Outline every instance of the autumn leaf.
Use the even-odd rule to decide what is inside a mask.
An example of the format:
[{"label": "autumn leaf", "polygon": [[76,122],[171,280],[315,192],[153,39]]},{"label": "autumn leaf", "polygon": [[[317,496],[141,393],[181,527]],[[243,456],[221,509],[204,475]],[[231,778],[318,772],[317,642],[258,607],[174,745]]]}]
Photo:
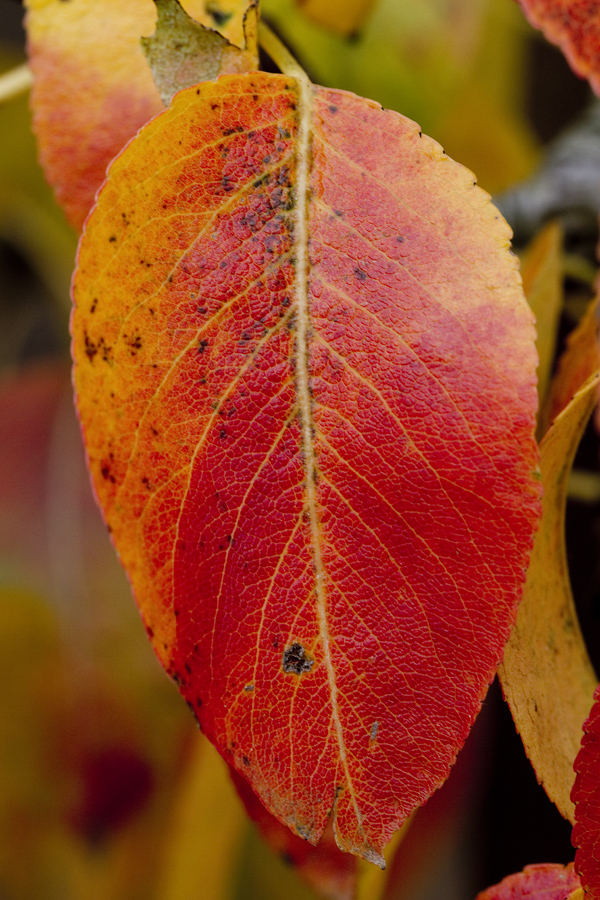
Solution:
[{"label": "autumn leaf", "polygon": [[141,38],[142,49],[151,68],[154,81],[159,89],[163,103],[167,106],[176,92],[205,80],[215,79],[218,75],[248,72],[258,67],[257,24],[257,0],[253,0],[244,19],[245,45],[242,49],[231,43],[218,32],[201,25],[188,15],[177,0],[155,0],[158,13],[156,33],[150,38]]},{"label": "autumn leaf", "polygon": [[561,225],[556,221],[550,221],[536,236],[528,246],[521,262],[521,272],[525,295],[535,315],[537,336],[536,345],[539,357],[538,374],[538,393],[540,401],[540,413],[538,417],[538,434],[541,439],[547,428],[547,422],[542,414],[545,409],[544,403],[548,389],[554,358],[560,313],[563,305],[563,280],[562,257],[563,233]]},{"label": "autumn leaf", "polygon": [[500,883],[478,894],[476,900],[524,900],[569,900],[575,900],[574,892],[580,893],[580,883],[572,864],[565,866],[554,864],[537,864],[528,866],[521,872],[507,877]]},{"label": "autumn leaf", "polygon": [[169,111],[151,122],[115,162],[81,243],[74,287],[73,347],[78,404],[95,488],[157,653],[221,754],[246,777],[268,810],[306,839],[317,843],[333,810],[337,846],[382,864],[382,849],[403,820],[443,782],[486,693],[515,615],[539,505],[533,428],[535,396],[531,316],[522,295],[506,226],[468,171],[451,161],[414,123],[351,94],[311,86],[304,78],[260,74],[224,77],[177,94]]},{"label": "autumn leaf", "polygon": [[518,0],[529,22],[535,27],[541,30],[549,41],[559,46],[574,71],[579,75],[587,78],[596,94],[600,94],[600,19],[596,0]]},{"label": "autumn leaf", "polygon": [[541,468],[544,491],[542,519],[535,540],[516,624],[507,644],[499,675],[512,715],[538,779],[563,816],[574,822],[574,808],[570,797],[574,779],[573,765],[581,737],[581,724],[588,715],[597,681],[580,630],[571,589],[565,546],[565,512],[569,479],[576,450],[595,406],[600,364],[600,354],[596,345],[595,301],[579,326],[572,334],[550,386],[548,408],[554,421],[541,442]]},{"label": "autumn leaf", "polygon": [[594,376],[581,390],[548,431],[541,444],[541,465],[544,488],[543,515],[535,541],[525,587],[515,627],[508,641],[499,674],[504,694],[538,779],[563,816],[573,822],[573,807],[570,797],[573,780],[573,763],[579,746],[581,723],[588,714],[596,680],[579,627],[571,590],[565,549],[564,520],[568,481],[575,452],[595,405],[598,376]]},{"label": "autumn leaf", "polygon": [[[164,108],[142,50],[139,38],[153,34],[157,11],[152,0],[108,0],[100,4],[92,0],[26,0],[29,62],[34,76],[32,106],[41,164],[70,223],[79,230],[94,201],[95,194],[105,178],[108,164],[142,125]],[[244,47],[245,15],[249,15],[246,33],[248,39],[247,54],[255,59],[257,52],[254,0],[229,0],[222,9],[223,3],[204,4],[204,0],[183,0],[183,8],[204,26],[217,30],[236,47]],[[225,62],[237,56],[223,48],[211,30],[213,66],[224,56]]]},{"label": "autumn leaf", "polygon": [[598,813],[600,796],[600,781],[598,777],[599,759],[598,747],[600,739],[600,719],[598,699],[600,695],[600,686],[595,691],[593,704],[589,718],[583,723],[583,736],[580,750],[575,761],[575,783],[573,788],[572,797],[575,807],[575,823],[572,840],[577,850],[575,858],[576,869],[580,876],[586,897],[595,900],[600,896],[600,869],[598,861],[598,851],[600,844],[600,822]]}]

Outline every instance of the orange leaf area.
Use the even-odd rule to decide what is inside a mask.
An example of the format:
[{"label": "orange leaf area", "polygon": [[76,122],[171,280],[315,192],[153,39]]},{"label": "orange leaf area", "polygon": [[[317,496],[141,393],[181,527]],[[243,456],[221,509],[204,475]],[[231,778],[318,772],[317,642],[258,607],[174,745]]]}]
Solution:
[{"label": "orange leaf area", "polygon": [[480,707],[515,616],[539,508],[534,431],[536,362],[531,321],[508,245],[508,228],[467,170],[454,163],[410,121],[369,101],[281,75],[228,76],[178,94],[169,110],[152,121],[116,160],[82,240],[74,289],[73,345],[78,402],[95,488],[157,653],[211,739],[276,817],[315,844],[332,812],[338,847],[382,864],[382,849],[406,817],[442,783]]},{"label": "orange leaf area", "polygon": [[489,888],[477,895],[476,900],[519,900],[527,898],[531,900],[567,900],[580,886],[579,877],[575,874],[572,863],[566,866],[555,864],[537,864],[528,866],[521,872],[507,877],[497,885]]},{"label": "orange leaf area", "polygon": [[596,94],[600,94],[600,19],[596,0],[518,0],[527,18],[532,25],[541,30],[549,41],[559,46],[574,71],[582,77],[587,77]]}]

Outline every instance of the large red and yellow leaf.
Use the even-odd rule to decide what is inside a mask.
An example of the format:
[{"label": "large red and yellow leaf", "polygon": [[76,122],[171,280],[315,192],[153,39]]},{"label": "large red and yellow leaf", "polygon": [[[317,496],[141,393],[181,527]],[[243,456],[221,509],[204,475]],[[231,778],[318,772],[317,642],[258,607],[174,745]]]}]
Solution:
[{"label": "large red and yellow leaf", "polygon": [[528,866],[521,872],[508,876],[498,884],[478,894],[476,900],[533,900],[576,900],[583,900],[580,890],[580,881],[571,864],[564,866],[557,864],[538,864]]},{"label": "large red and yellow leaf", "polygon": [[[91,207],[96,193],[106,176],[107,166],[139,128],[164,107],[141,48],[140,39],[153,33],[157,14],[153,0],[105,0],[101,3],[91,0],[26,0],[29,62],[34,76],[32,99],[34,123],[42,166],[70,223],[79,229]],[[255,0],[231,0],[225,3],[206,4],[201,0],[183,0],[184,9],[205,27],[216,29],[236,47],[244,48],[244,33],[251,38],[246,50],[248,57],[256,56]],[[220,57],[212,63],[219,66],[225,53],[225,71],[229,71],[231,60],[236,64],[235,54],[219,49]],[[216,55],[217,34],[206,35],[212,51]],[[251,26],[244,32],[246,13],[251,14]]]},{"label": "large red and yellow leaf", "polygon": [[116,161],[82,241],[74,287],[73,342],[78,403],[95,487],[157,653],[215,744],[278,818],[315,843],[333,810],[337,845],[381,864],[383,847],[408,814],[443,782],[479,708],[514,619],[539,506],[533,426],[535,403],[533,328],[508,245],[509,230],[467,171],[453,162],[413,123],[354,95],[317,88],[290,76],[228,76],[178,94],[168,112],[152,121]]},{"label": "large red and yellow leaf", "polygon": [[588,79],[595,92],[600,94],[600,19],[597,0],[518,0],[530,24],[542,31],[548,40],[560,47],[572,68],[577,74]]}]

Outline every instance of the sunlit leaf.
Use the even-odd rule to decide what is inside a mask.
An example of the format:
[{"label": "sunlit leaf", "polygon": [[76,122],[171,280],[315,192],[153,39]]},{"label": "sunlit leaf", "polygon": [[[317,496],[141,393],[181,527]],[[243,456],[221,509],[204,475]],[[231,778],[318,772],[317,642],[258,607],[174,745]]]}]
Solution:
[{"label": "sunlit leaf", "polygon": [[443,782],[479,708],[515,615],[538,509],[539,486],[532,476],[537,457],[532,435],[535,401],[532,325],[508,245],[508,229],[468,171],[454,163],[411,122],[368,101],[281,75],[226,76],[177,95],[170,110],[150,123],[113,166],[80,248],[73,326],[78,401],[95,487],[158,655],[220,751],[249,781],[269,810],[304,837],[317,842],[332,810],[339,847],[382,863],[382,849],[407,815]]}]

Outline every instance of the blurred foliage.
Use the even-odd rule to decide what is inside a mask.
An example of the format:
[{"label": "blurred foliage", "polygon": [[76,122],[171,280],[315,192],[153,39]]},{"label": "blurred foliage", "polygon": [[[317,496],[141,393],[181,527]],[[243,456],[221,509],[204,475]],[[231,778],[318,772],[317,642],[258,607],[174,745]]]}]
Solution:
[{"label": "blurred foliage", "polygon": [[[55,203],[38,165],[26,96],[0,106],[0,557],[0,867],[1,900],[243,900],[315,900],[316,896],[263,842],[245,814],[221,760],[196,731],[188,711],[155,660],[91,494],[70,393],[68,366],[69,283],[78,240]],[[364,5],[348,37],[315,20],[326,1],[262,0],[263,15],[293,50],[316,82],[357,92],[417,120],[453,157],[473,169],[483,187],[495,194],[532,174],[541,150],[526,116],[529,55],[533,39],[517,5],[507,0],[384,0]],[[479,888],[471,838],[476,812],[472,791],[483,777],[485,733],[472,738],[449,782],[417,816],[391,867],[392,878],[379,884],[377,893],[388,900],[422,900],[443,895],[446,900],[468,900]],[[580,293],[589,297],[589,261],[560,259]],[[0,71],[7,71],[24,59],[20,50],[0,45]]]}]

